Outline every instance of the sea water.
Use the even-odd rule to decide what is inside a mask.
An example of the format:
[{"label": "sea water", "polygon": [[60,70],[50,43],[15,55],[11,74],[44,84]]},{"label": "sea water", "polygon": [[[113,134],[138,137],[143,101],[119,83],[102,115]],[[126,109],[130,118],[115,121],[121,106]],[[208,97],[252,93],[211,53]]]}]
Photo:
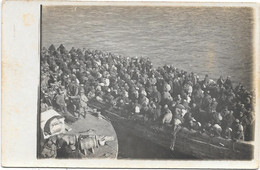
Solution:
[{"label": "sea water", "polygon": [[67,7],[43,7],[42,12],[42,46],[48,47],[53,43],[57,48],[62,42],[69,50],[71,47],[80,48],[95,49],[130,57],[137,56],[150,57],[155,67],[162,66],[168,64],[189,72],[196,72],[202,80],[207,73],[210,78],[217,79],[221,74],[225,78],[229,75],[234,82],[242,82],[248,89],[251,85],[253,57],[253,12],[251,8],[225,7],[143,7],[130,6],[126,7],[92,6],[69,6]]}]

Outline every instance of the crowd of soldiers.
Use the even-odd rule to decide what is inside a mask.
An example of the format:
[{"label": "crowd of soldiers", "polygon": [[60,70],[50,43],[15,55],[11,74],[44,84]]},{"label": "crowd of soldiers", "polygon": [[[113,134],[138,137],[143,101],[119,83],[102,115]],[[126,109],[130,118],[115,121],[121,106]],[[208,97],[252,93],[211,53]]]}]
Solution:
[{"label": "crowd of soldiers", "polygon": [[175,127],[182,126],[215,136],[221,136],[228,139],[241,140],[252,140],[254,122],[253,109],[253,95],[251,91],[246,90],[240,83],[234,88],[230,77],[225,78],[221,77],[216,81],[210,79],[207,74],[202,79],[193,72],[189,73],[169,65],[165,65],[162,67],[154,68],[152,63],[149,58],[139,57],[134,57],[130,58],[103,52],[97,50],[93,51],[84,49],[77,49],[73,48],[69,51],[61,44],[57,49],[52,45],[47,49],[43,47],[41,51],[41,110],[43,111],[51,107],[61,112],[67,119],[67,121],[72,121],[85,116],[88,112],[88,100],[93,100],[109,104],[113,108],[121,109],[123,114],[128,118],[144,122],[153,122]]}]

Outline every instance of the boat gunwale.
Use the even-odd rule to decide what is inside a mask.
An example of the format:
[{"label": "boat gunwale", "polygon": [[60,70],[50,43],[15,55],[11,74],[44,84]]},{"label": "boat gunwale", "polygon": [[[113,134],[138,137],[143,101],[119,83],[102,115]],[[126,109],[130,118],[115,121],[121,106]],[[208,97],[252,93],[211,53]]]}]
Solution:
[{"label": "boat gunwale", "polygon": [[[212,137],[206,134],[202,134],[194,130],[189,130],[185,127],[182,127],[180,131],[178,132],[175,146],[178,151],[182,152],[181,149],[178,149],[178,145],[182,145],[181,144],[179,139],[186,140],[186,142],[191,142],[195,140],[209,146],[213,148],[218,148],[222,151],[225,150],[224,155],[231,155],[234,157],[228,156],[228,159],[252,159],[253,155],[253,151],[254,145],[245,141],[238,141],[230,140],[220,137]],[[127,118],[120,114],[120,110],[115,110],[115,108],[111,108],[111,111],[106,108],[109,104],[94,100],[89,100],[89,106],[94,107],[117,118],[117,119],[124,120],[124,125],[126,125],[133,128],[127,128],[133,131],[137,130],[142,128],[142,133],[147,136],[149,131],[150,135],[151,133],[156,134],[157,138],[163,138],[168,140],[161,142],[157,139],[152,139],[156,137],[153,136],[151,139],[151,135],[149,136],[149,140],[154,142],[155,141],[162,146],[170,148],[170,144],[171,136],[169,131],[162,130],[155,132],[155,129],[153,129],[146,124],[142,124],[138,121]],[[193,153],[191,154],[197,158],[201,158],[201,154]],[[206,155],[207,159],[216,159],[214,156]],[[134,134],[141,137],[143,135]],[[225,159],[224,157],[219,159]],[[113,120],[115,122],[119,122],[117,121]],[[224,147],[223,145],[224,142]]]}]

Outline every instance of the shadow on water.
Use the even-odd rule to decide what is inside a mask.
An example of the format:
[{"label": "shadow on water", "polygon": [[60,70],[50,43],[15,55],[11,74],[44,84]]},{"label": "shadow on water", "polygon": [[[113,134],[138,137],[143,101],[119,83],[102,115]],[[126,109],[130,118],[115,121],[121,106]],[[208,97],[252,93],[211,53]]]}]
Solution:
[{"label": "shadow on water", "polygon": [[119,125],[114,125],[114,128],[117,134],[119,148],[118,159],[186,159],[184,160],[191,159],[197,159],[193,157],[188,155],[184,155],[180,153],[176,152],[171,152],[170,149],[165,148],[159,145],[145,139],[138,137],[132,133],[126,131],[121,129]]}]

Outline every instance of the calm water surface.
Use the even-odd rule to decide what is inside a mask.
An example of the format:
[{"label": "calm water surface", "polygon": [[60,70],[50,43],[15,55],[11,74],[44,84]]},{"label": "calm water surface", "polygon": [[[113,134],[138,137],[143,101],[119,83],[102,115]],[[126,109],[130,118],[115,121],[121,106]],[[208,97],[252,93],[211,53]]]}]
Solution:
[{"label": "calm water surface", "polygon": [[74,7],[71,6],[67,7],[43,7],[42,14],[42,46],[49,46],[51,43],[57,46],[62,43],[69,49],[73,46],[79,48],[97,49],[118,54],[125,56],[142,56],[151,58],[155,66],[161,66],[167,63],[189,72],[193,71],[202,77],[206,74],[215,79],[222,75],[225,77],[229,74],[235,82],[241,82],[248,87],[250,86],[252,69],[252,43],[253,11],[249,8],[210,8],[203,7],[199,8],[191,7],[114,7],[96,6],[97,7],[82,6]]},{"label": "calm water surface", "polygon": [[[217,79],[221,75],[225,76],[230,75],[234,82],[241,82],[249,88],[251,84],[252,64],[252,40],[253,14],[251,8],[211,8],[169,7],[89,7],[43,7],[42,14],[42,45],[47,47],[53,44],[57,47],[62,43],[69,49],[73,46],[77,48],[98,49],[106,52],[110,52],[124,56],[139,56],[150,57],[156,67],[166,64],[173,65],[189,72],[193,71],[203,78],[205,74],[209,74],[210,78]],[[130,134],[126,134],[116,127],[119,140],[119,158],[129,158],[182,159],[192,159],[184,155],[171,153],[167,150],[136,137]]]}]

